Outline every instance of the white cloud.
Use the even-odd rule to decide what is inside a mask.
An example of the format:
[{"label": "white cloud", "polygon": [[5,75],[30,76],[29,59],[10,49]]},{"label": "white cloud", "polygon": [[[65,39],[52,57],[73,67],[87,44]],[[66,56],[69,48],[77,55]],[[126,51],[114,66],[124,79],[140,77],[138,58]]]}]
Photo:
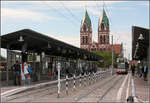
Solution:
[{"label": "white cloud", "polygon": [[6,18],[16,19],[20,19],[24,20],[24,19],[37,21],[41,21],[47,19],[52,20],[57,19],[51,16],[46,15],[38,12],[35,12],[23,9],[19,9],[5,8],[1,8],[1,16],[5,18],[8,17]]},{"label": "white cloud", "polygon": [[[113,36],[114,44],[119,44],[123,43],[125,57],[129,58],[128,57],[130,53],[130,59],[132,55],[131,52],[132,50],[132,46],[131,42],[132,44],[131,32],[125,31],[116,31],[118,32],[114,32],[110,33],[114,35]],[[59,35],[59,36],[54,34],[48,33],[49,36],[56,39],[75,46],[78,47],[80,47],[80,36],[74,35],[76,34],[72,35],[68,36],[69,35]],[[97,32],[93,32],[92,37],[93,41],[97,42]],[[111,43],[111,34],[110,36],[110,45]]]},{"label": "white cloud", "polygon": [[91,8],[87,8],[87,11],[95,15],[96,15],[100,16],[101,14],[101,12],[96,9]]},{"label": "white cloud", "polygon": [[127,31],[118,31],[116,32],[112,32],[113,36],[114,44],[121,43],[123,43],[125,57],[127,57],[127,59],[130,53],[130,59],[132,55],[131,53],[132,49],[132,33]]},{"label": "white cloud", "polygon": [[58,40],[62,41],[71,45],[73,45],[77,47],[80,47],[80,37],[75,34],[73,35],[67,36],[69,35],[59,35],[59,36],[54,34],[48,33],[47,35]]}]

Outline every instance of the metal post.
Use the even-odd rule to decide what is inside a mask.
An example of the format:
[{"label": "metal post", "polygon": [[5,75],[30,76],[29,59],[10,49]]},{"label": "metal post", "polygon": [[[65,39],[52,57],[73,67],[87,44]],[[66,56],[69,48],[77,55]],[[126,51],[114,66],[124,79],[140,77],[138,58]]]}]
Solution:
[{"label": "metal post", "polygon": [[42,67],[42,60],[43,62],[42,57],[42,52],[40,55],[40,67],[38,71],[38,81],[42,80],[41,79],[41,74],[40,76],[42,69],[43,65]]},{"label": "metal post", "polygon": [[[149,92],[150,94],[150,45],[149,46],[148,49],[148,70],[149,68],[148,73],[148,77],[147,75],[148,81]],[[149,45],[150,44],[150,39],[149,38]],[[150,100],[150,95],[149,96],[149,102]]]},{"label": "metal post", "polygon": [[80,76],[80,81],[79,79],[80,85],[79,85],[81,88],[81,73]]},{"label": "metal post", "polygon": [[68,96],[68,75],[66,75],[66,93]]},{"label": "metal post", "polygon": [[10,63],[10,55],[9,44],[7,47],[7,68],[6,75],[7,85],[9,85],[9,75]]},{"label": "metal post", "polygon": [[92,81],[91,85],[94,81],[94,76],[92,72],[91,77],[91,83]]},{"label": "metal post", "polygon": [[35,53],[33,53],[33,69],[32,67],[33,71],[33,75],[34,75],[32,79],[32,81],[36,80],[37,77],[36,72],[37,71],[35,67],[36,63],[35,65],[36,59]]},{"label": "metal post", "polygon": [[90,72],[89,74],[89,86],[90,84]]},{"label": "metal post", "polygon": [[86,87],[86,73],[84,73],[84,84]]},{"label": "metal post", "polygon": [[60,80],[60,73],[61,65],[59,60],[58,64],[58,68],[57,66],[58,70],[58,96],[57,96],[59,99],[60,95],[60,85],[61,87]]},{"label": "metal post", "polygon": [[97,73],[95,73],[95,82],[97,82]]},{"label": "metal post", "polygon": [[113,68],[113,61],[114,63],[113,58],[114,58],[113,55],[114,57],[113,49],[114,51],[113,46],[113,34],[112,37],[112,68],[111,75],[113,75],[113,70],[114,66]]},{"label": "metal post", "polygon": [[96,73],[94,73],[94,79],[96,83]]},{"label": "metal post", "polygon": [[92,75],[93,79],[93,84],[95,81],[95,76],[94,71]]},{"label": "metal post", "polygon": [[75,88],[75,73],[73,77],[74,83],[73,89],[75,90],[76,86]]},{"label": "metal post", "polygon": [[100,77],[100,73],[98,73],[98,77],[97,78],[99,82]]}]

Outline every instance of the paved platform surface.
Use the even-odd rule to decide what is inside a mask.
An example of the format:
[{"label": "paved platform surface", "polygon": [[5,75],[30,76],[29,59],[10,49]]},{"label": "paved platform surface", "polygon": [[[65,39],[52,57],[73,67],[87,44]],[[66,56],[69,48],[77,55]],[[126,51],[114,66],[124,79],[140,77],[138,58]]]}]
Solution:
[{"label": "paved platform surface", "polygon": [[[119,76],[115,75],[115,77],[113,75],[112,77],[110,76],[106,78],[100,79],[100,81],[87,86],[82,85],[82,87],[78,87],[74,92],[74,90],[70,88],[69,91],[69,95],[66,95],[65,91],[61,92],[60,97],[61,98],[57,98],[57,86],[53,84],[54,88],[52,86],[50,87],[42,88],[38,88],[31,91],[28,91],[20,93],[13,95],[5,96],[5,97],[1,99],[6,102],[21,102],[19,101],[26,102],[60,102],[75,102],[77,98],[81,98],[79,97],[87,93],[95,88],[97,88],[92,93],[88,95],[84,98],[78,101],[79,102],[95,102],[103,95],[107,92],[109,88],[113,86],[113,87],[105,97],[106,98],[102,98],[103,100],[101,101],[105,102],[112,101],[116,101],[116,96],[118,93],[118,89],[125,79],[126,75],[122,76]],[[104,83],[108,83],[106,85],[100,86]],[[18,89],[22,88],[22,90],[26,88],[21,87]],[[118,81],[117,84],[118,85],[115,85],[116,81]],[[124,85],[123,89],[126,89]],[[125,98],[123,98],[123,101],[125,101]],[[111,80],[111,78],[115,78],[114,79]],[[127,83],[127,81],[124,82]],[[108,81],[110,82],[105,82]]]},{"label": "paved platform surface", "polygon": [[[51,87],[47,84],[52,84],[57,81],[53,81],[42,83],[40,83],[28,86],[14,87],[15,86],[5,87],[1,88],[1,96],[2,94],[7,97],[2,99],[5,101],[10,102],[21,102],[19,101],[26,102],[72,102],[74,101],[81,96],[81,95],[98,86],[111,78],[112,77],[108,77],[103,79],[102,79],[98,82],[94,83],[91,85],[85,87],[83,84],[82,87],[79,87],[75,89],[77,90],[70,89],[69,94],[70,95],[66,95],[65,91],[62,92],[59,99],[58,97],[57,99],[57,84],[55,85],[51,85]],[[131,90],[132,92],[133,87],[132,86],[132,80],[134,80],[135,91],[135,95],[138,97],[138,101],[141,101],[145,103],[150,103],[148,102],[149,96],[149,90],[148,86],[147,81],[144,81],[143,78],[138,78],[140,77],[136,76],[133,78],[130,73],[128,75],[118,76],[110,82],[104,86],[103,86],[98,89],[81,100],[78,102],[94,102],[98,100],[112,85],[113,87],[103,99],[102,102],[126,102],[127,97],[132,95]],[[21,93],[16,94],[14,95],[10,95],[17,92],[21,92]],[[29,90],[27,89],[31,89],[29,91],[23,92],[20,91]],[[116,80],[117,81],[119,80],[116,85],[115,84]],[[41,86],[45,86],[44,88]],[[120,97],[119,95],[117,94],[120,94]],[[120,92],[121,92],[121,94],[119,93]],[[120,77],[120,81],[119,79]]]},{"label": "paved platform surface", "polygon": [[144,79],[139,77],[139,76],[136,75],[134,78],[135,89],[136,91],[136,96],[140,99],[138,100],[144,101],[148,101],[149,99],[149,90],[148,81],[144,81]]}]

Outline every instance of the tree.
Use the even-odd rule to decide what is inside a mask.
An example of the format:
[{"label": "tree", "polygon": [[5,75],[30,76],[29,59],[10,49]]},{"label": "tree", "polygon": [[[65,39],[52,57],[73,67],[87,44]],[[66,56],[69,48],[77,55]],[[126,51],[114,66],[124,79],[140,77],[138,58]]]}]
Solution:
[{"label": "tree", "polygon": [[0,56],[0,61],[6,61],[6,58],[2,56]]},{"label": "tree", "polygon": [[[103,61],[99,61],[99,67],[108,67],[112,65],[112,52],[110,51],[94,51],[92,52],[96,54],[104,57],[104,60]],[[116,67],[117,63],[116,61],[119,55],[114,53],[114,67]]]}]

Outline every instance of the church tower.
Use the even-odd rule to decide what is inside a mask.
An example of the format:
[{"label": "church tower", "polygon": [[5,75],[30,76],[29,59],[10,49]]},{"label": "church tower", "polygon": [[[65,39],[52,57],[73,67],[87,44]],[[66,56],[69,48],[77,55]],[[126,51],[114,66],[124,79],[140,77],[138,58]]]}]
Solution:
[{"label": "church tower", "polygon": [[109,31],[110,33],[109,26],[109,20],[103,7],[103,11],[100,19],[99,18],[98,29],[98,43],[101,44],[105,44],[103,45],[109,44]]},{"label": "church tower", "polygon": [[85,14],[81,23],[80,32],[80,48],[81,48],[85,49],[89,51],[90,50],[89,45],[92,44],[92,27],[91,20],[88,14],[87,9],[85,13]]}]

